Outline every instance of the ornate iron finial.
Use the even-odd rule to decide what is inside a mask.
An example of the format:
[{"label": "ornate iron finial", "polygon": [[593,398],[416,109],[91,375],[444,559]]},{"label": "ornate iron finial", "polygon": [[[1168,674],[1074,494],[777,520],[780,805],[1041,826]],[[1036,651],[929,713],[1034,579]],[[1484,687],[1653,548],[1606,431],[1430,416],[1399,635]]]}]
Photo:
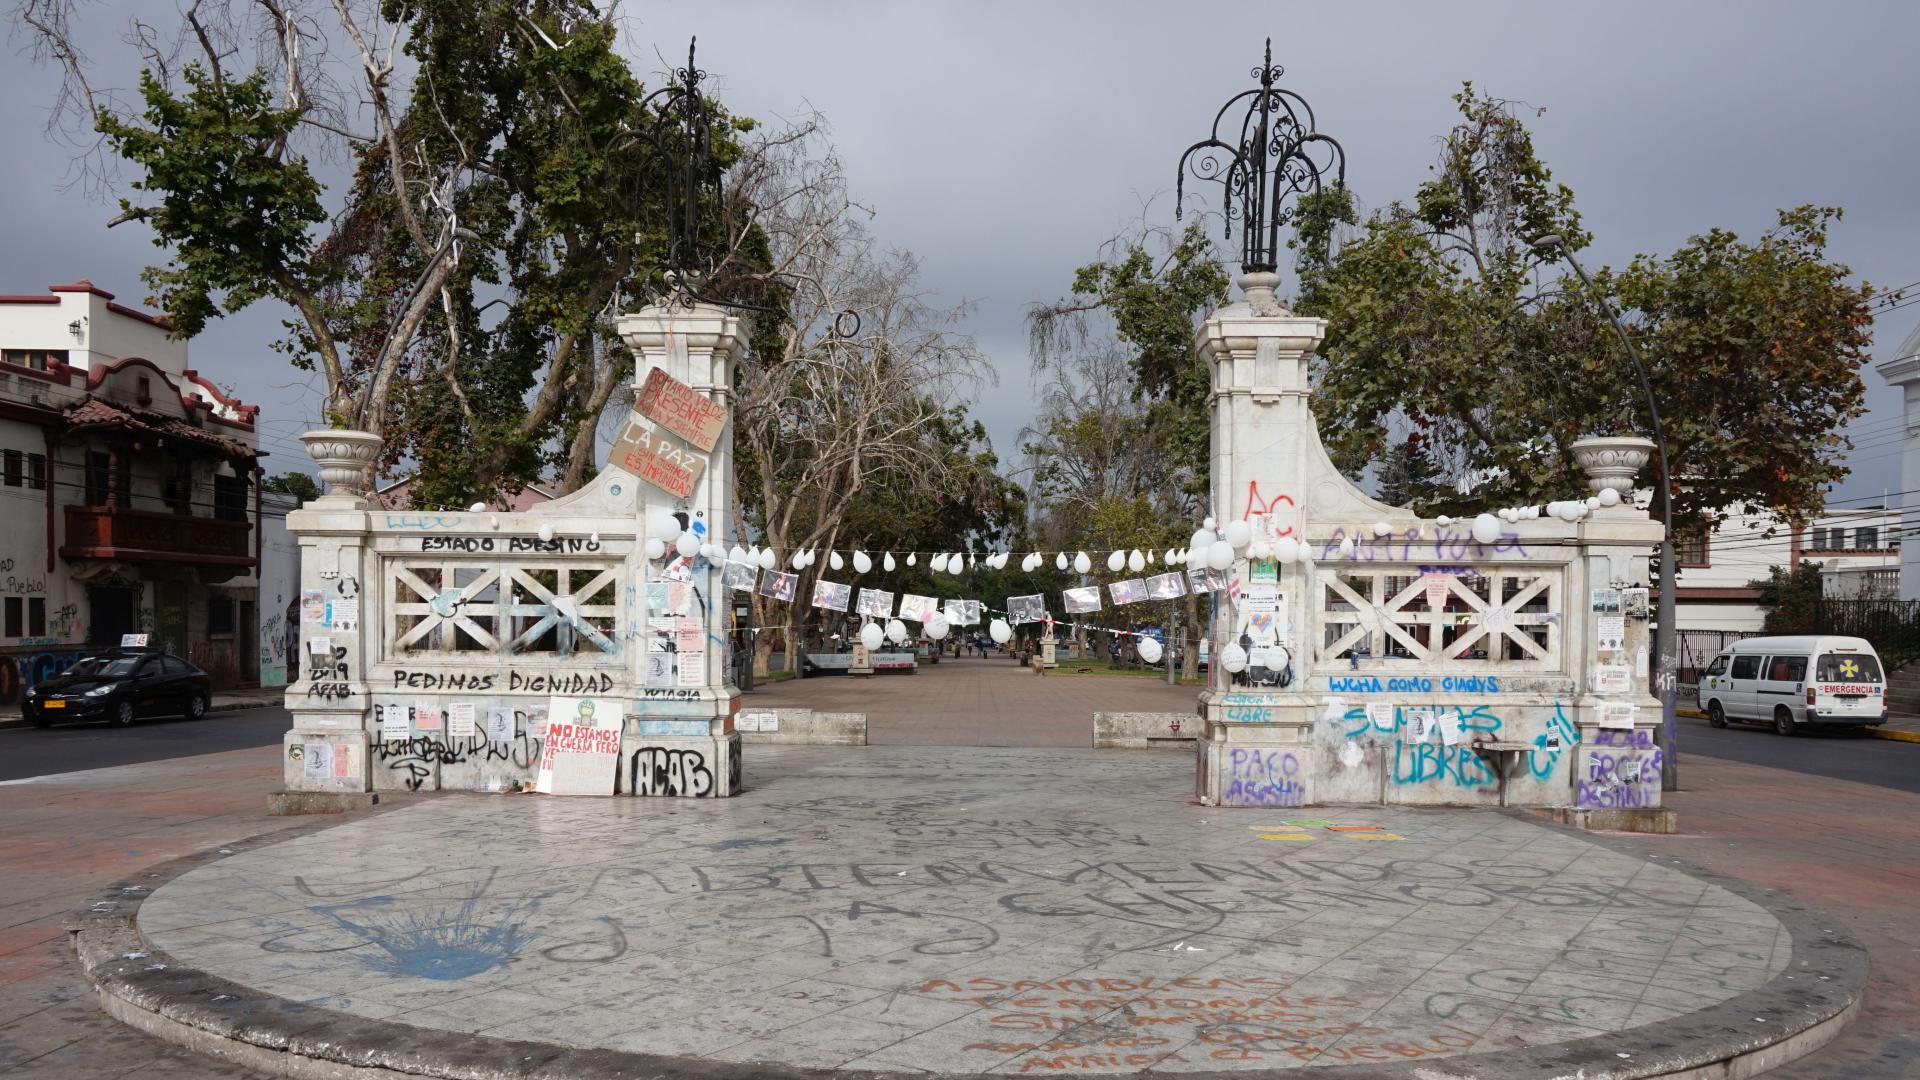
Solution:
[{"label": "ornate iron finial", "polygon": [[[1260,86],[1232,97],[1217,114],[1210,137],[1193,145],[1182,155],[1177,173],[1176,218],[1181,216],[1186,174],[1221,184],[1225,237],[1231,239],[1234,220],[1242,220],[1242,272],[1272,273],[1277,269],[1281,226],[1294,220],[1300,197],[1319,193],[1328,174],[1336,186],[1344,184],[1344,151],[1337,141],[1316,131],[1313,110],[1299,94],[1275,86],[1285,70],[1272,62],[1270,37],[1262,63],[1250,72]],[[1235,139],[1228,115],[1243,102],[1247,105]],[[1223,138],[1222,124],[1230,125]]]},{"label": "ornate iron finial", "polygon": [[669,245],[664,264],[676,291],[689,296],[713,270],[724,248],[724,238],[702,238],[702,217],[720,207],[722,172],[713,155],[713,128],[716,118],[699,85],[706,75],[695,63],[697,40],[690,39],[687,65],[674,71],[667,85],[646,98],[658,118],[651,128],[655,174],[666,203]]}]

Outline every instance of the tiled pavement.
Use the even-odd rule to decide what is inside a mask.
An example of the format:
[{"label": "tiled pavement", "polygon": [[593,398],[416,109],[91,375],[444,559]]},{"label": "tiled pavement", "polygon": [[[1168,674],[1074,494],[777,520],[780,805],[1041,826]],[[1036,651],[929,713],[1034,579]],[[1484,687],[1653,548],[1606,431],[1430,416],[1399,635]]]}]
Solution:
[{"label": "tiled pavement", "polygon": [[1161,680],[1142,676],[1074,675],[1072,660],[1043,675],[1031,674],[1010,659],[947,658],[934,665],[923,665],[914,674],[890,673],[864,678],[830,676],[774,683],[747,696],[746,707],[799,707],[832,712],[859,712],[868,715],[870,745],[1021,746],[1088,747],[1091,743],[1091,715],[1101,711],[1121,711],[1194,713],[1201,688],[1192,685],[1170,686]]},{"label": "tiled pavement", "polygon": [[872,747],[865,749],[755,748],[747,797],[722,801],[557,800],[526,796],[441,798],[236,854],[187,873],[147,898],[138,919],[147,940],[180,962],[306,1004],[418,1026],[630,1051],[861,1069],[1107,1072],[1263,1068],[1448,1056],[1577,1040],[1679,1016],[1760,986],[1786,967],[1789,936],[1768,912],[1721,888],[1562,831],[1491,812],[1378,809],[1329,812],[1226,810],[1189,804],[1190,763],[1183,755],[1038,749]]}]

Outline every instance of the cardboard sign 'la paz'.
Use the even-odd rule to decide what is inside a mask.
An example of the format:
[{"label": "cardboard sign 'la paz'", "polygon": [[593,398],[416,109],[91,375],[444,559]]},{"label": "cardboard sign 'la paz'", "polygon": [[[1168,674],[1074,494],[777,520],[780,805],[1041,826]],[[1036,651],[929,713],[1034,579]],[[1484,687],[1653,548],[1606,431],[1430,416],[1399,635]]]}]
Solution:
[{"label": "cardboard sign 'la paz'", "polygon": [[610,464],[632,473],[641,479],[681,498],[691,498],[697,482],[707,463],[705,457],[675,442],[663,433],[657,432],[642,418],[630,414],[627,425],[611,448],[608,460]]}]

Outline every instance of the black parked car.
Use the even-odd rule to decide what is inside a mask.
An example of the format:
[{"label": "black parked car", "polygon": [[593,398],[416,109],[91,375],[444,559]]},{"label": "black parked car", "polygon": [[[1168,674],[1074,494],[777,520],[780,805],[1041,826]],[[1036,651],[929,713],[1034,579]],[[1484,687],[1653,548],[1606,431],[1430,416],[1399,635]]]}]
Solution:
[{"label": "black parked car", "polygon": [[194,720],[206,716],[211,692],[208,674],[181,659],[153,649],[113,648],[87,656],[56,677],[39,682],[22,695],[23,714],[37,727],[44,728],[61,719],[105,719],[118,726],[130,725],[138,717],[178,714]]}]

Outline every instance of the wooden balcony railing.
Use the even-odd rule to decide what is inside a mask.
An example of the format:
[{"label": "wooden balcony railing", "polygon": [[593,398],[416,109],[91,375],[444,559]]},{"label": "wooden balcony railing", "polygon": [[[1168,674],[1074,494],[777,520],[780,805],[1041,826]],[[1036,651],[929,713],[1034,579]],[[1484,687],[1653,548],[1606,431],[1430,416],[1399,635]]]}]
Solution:
[{"label": "wooden balcony railing", "polygon": [[62,559],[118,559],[133,562],[184,562],[226,567],[252,567],[257,565],[250,548],[252,523],[127,509],[119,506],[65,506],[65,541],[58,551]]}]

